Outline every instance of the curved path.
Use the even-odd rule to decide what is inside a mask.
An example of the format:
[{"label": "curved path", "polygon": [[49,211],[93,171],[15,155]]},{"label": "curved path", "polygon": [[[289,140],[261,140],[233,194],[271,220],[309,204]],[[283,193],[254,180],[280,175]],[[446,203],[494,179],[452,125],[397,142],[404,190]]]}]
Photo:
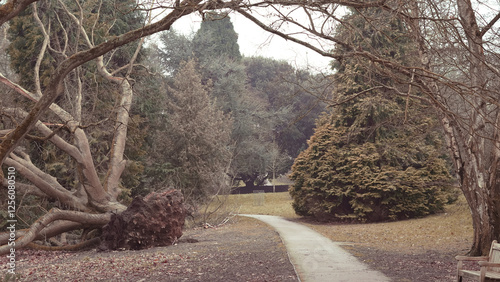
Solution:
[{"label": "curved path", "polygon": [[313,282],[332,281],[341,282],[346,281],[361,282],[368,281],[372,282],[385,281],[391,281],[386,276],[379,272],[371,269],[339,246],[339,244],[334,242],[315,231],[301,224],[289,221],[281,217],[266,215],[256,215],[240,214],[240,215],[254,218],[262,221],[272,226],[280,235],[286,247],[291,261],[294,266],[301,281],[306,282]]}]

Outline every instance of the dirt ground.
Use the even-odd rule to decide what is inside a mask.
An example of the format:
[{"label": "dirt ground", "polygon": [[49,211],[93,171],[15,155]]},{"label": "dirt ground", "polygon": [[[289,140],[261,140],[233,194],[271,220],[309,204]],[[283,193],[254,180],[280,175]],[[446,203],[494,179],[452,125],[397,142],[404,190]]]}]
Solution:
[{"label": "dirt ground", "polygon": [[378,270],[390,277],[393,281],[404,282],[418,282],[423,281],[433,282],[456,281],[456,268],[457,264],[455,259],[456,253],[448,253],[432,252],[413,254],[404,254],[384,251],[366,247],[346,246],[346,249],[358,257],[362,261],[369,265],[374,269]]},{"label": "dirt ground", "polygon": [[[294,269],[290,263],[285,248],[276,232],[263,223],[252,219],[238,219],[237,222],[217,228],[187,230],[178,244],[166,247],[160,247],[138,251],[123,251],[99,252],[95,249],[73,253],[67,252],[53,252],[29,250],[20,250],[16,253],[17,261],[17,281],[297,281]],[[7,261],[3,256],[0,260],[0,282],[7,268]]]},{"label": "dirt ground", "polygon": [[[17,255],[17,281],[298,281],[293,267],[290,263],[285,248],[276,232],[263,223],[250,218],[238,218],[235,222],[216,228],[187,230],[177,245],[138,251],[99,252],[95,249],[73,253],[67,252],[52,252],[28,250],[18,250]],[[456,253],[439,251],[416,254],[406,254],[395,252],[394,250],[386,251],[364,245],[346,244],[345,248],[367,264],[384,273],[395,281],[454,281],[456,265],[454,258]],[[3,256],[0,260],[0,272],[5,273],[7,260]]]}]

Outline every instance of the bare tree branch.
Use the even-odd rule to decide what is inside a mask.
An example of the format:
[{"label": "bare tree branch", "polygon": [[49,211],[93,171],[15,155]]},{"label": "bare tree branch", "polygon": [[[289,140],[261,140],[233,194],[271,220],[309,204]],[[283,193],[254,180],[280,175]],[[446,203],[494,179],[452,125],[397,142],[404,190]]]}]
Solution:
[{"label": "bare tree branch", "polygon": [[287,35],[284,33],[274,29],[263,23],[249,13],[242,9],[236,9],[236,11],[244,16],[256,24],[263,29],[271,33],[278,35],[283,38],[290,41],[297,43],[317,52],[319,54],[337,59],[340,58],[328,52],[326,52],[307,42],[298,39],[292,36]]},{"label": "bare tree branch", "polygon": [[500,13],[498,13],[488,24],[481,29],[480,36],[483,37],[493,26],[500,18]]},{"label": "bare tree branch", "polygon": [[74,195],[59,184],[56,179],[46,174],[42,171],[32,164],[30,160],[21,158],[12,153],[12,158],[7,158],[4,163],[17,169],[16,170],[37,187],[49,197],[56,199],[62,204],[71,208],[83,211],[88,211],[90,210],[82,200]]},{"label": "bare tree branch", "polygon": [[[35,239],[45,227],[54,222],[61,220],[71,221],[79,223],[85,226],[101,226],[110,221],[111,215],[110,213],[102,214],[91,214],[82,212],[72,211],[65,211],[53,208],[45,215],[36,221],[22,237],[16,240],[16,250],[24,247]],[[8,245],[4,245],[0,247],[0,255],[3,255],[9,253],[11,247]]]},{"label": "bare tree branch", "polygon": [[49,43],[50,37],[49,39],[50,28],[50,24],[49,26],[49,30],[47,31],[44,26],[38,15],[38,11],[37,6],[36,4],[33,4],[33,16],[39,27],[43,35],[44,39],[37,58],[35,66],[33,71],[34,73],[36,94],[38,98],[42,96],[42,93],[40,79],[40,67],[43,59],[45,55],[46,50]]},{"label": "bare tree branch", "polygon": [[[81,223],[77,222],[70,221],[64,220],[60,220],[53,223],[41,230],[34,240],[45,240],[52,237],[60,234],[64,232],[67,232],[83,228],[84,227]],[[9,232],[0,233],[0,245],[6,245],[10,236]],[[21,237],[25,235],[28,229],[24,229],[20,230],[16,230],[16,239]]]},{"label": "bare tree branch", "polygon": [[[33,185],[27,184],[17,181],[16,184],[16,193],[26,195],[34,195],[41,198],[48,198],[46,197],[48,196],[35,186]],[[2,185],[6,188],[8,187],[8,183],[7,179],[4,178],[2,181]],[[3,244],[0,241],[0,245]]]},{"label": "bare tree branch", "polygon": [[[82,156],[78,148],[64,140],[48,127],[39,120],[34,127],[41,132],[47,140],[49,140],[60,149],[65,152],[72,157],[78,162],[81,163],[82,161]],[[6,108],[2,111],[24,118],[27,114],[24,110],[17,108],[13,109],[11,108]]]},{"label": "bare tree branch", "polygon": [[80,65],[98,57],[118,47],[138,39],[155,33],[164,30],[169,29],[172,24],[181,17],[199,10],[203,6],[199,6],[200,0],[190,1],[185,0],[182,8],[174,10],[158,22],[116,37],[87,50],[79,52],[75,54],[61,63],[54,72],[44,94],[32,109],[20,125],[0,143],[0,158],[2,163],[22,139],[34,125],[41,115],[55,100],[63,91],[63,87],[62,82],[68,73]]}]

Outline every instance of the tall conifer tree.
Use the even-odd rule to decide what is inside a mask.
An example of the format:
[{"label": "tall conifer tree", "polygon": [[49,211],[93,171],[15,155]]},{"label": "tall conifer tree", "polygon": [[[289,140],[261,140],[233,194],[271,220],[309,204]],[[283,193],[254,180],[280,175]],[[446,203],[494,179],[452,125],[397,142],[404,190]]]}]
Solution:
[{"label": "tall conifer tree", "polygon": [[207,13],[204,20],[201,25],[200,28],[193,39],[193,50],[196,57],[202,62],[206,62],[212,59],[223,56],[235,60],[239,60],[242,58],[237,41],[238,35],[235,31],[232,23],[228,15],[224,14],[211,13]]},{"label": "tall conifer tree", "polygon": [[[366,221],[394,220],[422,216],[439,211],[452,197],[451,178],[445,161],[442,157],[442,139],[437,129],[439,124],[426,105],[422,104],[411,88],[404,88],[397,83],[397,75],[389,79],[383,65],[367,64],[356,57],[334,63],[337,99],[340,103],[331,113],[318,120],[316,132],[309,142],[309,148],[296,159],[291,177],[296,182],[291,189],[296,213],[303,215],[312,215],[318,218],[330,220],[351,219]],[[398,21],[387,21],[383,11],[373,9],[371,15],[379,21],[369,23],[354,11],[345,18],[352,29],[338,28],[337,37],[385,57],[390,57],[405,65],[414,55],[411,41],[405,34],[405,27]],[[352,51],[339,46],[333,52],[348,52]],[[397,91],[408,94],[403,97],[397,95]]]},{"label": "tall conifer tree", "polygon": [[196,202],[205,200],[208,196],[216,194],[222,189],[228,188],[227,169],[231,156],[230,147],[231,119],[216,108],[215,104],[209,97],[210,88],[202,84],[202,80],[196,68],[194,60],[183,64],[174,79],[172,87],[168,88],[169,96],[166,102],[167,106],[168,123],[167,128],[168,135],[164,137],[167,160],[174,168],[170,172],[170,178],[173,186],[181,189],[188,199]]}]

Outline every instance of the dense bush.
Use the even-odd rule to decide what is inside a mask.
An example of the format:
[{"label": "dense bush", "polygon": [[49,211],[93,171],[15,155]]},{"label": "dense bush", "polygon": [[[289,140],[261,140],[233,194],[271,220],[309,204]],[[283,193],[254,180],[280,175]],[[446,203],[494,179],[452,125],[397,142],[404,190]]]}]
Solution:
[{"label": "dense bush", "polygon": [[366,142],[362,144],[348,143],[347,127],[335,126],[330,121],[318,126],[315,133],[309,142],[309,147],[298,156],[292,169],[291,179],[296,182],[289,190],[294,200],[293,206],[297,214],[306,216],[310,215],[320,220],[335,220],[378,221],[403,219],[423,216],[441,211],[444,205],[457,197],[445,161],[437,156],[437,152],[431,144],[422,144],[419,140],[409,139],[403,144],[394,138],[394,143]]},{"label": "dense bush", "polygon": [[[318,120],[315,133],[308,143],[309,147],[299,155],[294,164],[291,176],[295,183],[290,192],[294,200],[294,210],[301,215],[311,215],[322,220],[347,220],[372,221],[395,220],[423,216],[442,210],[443,206],[455,197],[452,178],[446,165],[442,135],[434,109],[422,97],[422,93],[403,83],[412,78],[399,75],[382,63],[369,63],[362,57],[351,57],[344,55],[351,51],[348,47],[339,45],[332,51],[340,58],[332,64],[336,74],[332,76],[335,84],[334,101],[331,113]],[[366,22],[366,18],[353,9],[343,19],[350,24],[337,27],[335,36],[354,45],[362,44],[363,48],[388,59],[397,61],[403,66],[418,57],[415,46],[403,24],[396,20],[387,21],[390,17],[384,11],[376,8],[365,11],[378,21],[376,25]]]}]

